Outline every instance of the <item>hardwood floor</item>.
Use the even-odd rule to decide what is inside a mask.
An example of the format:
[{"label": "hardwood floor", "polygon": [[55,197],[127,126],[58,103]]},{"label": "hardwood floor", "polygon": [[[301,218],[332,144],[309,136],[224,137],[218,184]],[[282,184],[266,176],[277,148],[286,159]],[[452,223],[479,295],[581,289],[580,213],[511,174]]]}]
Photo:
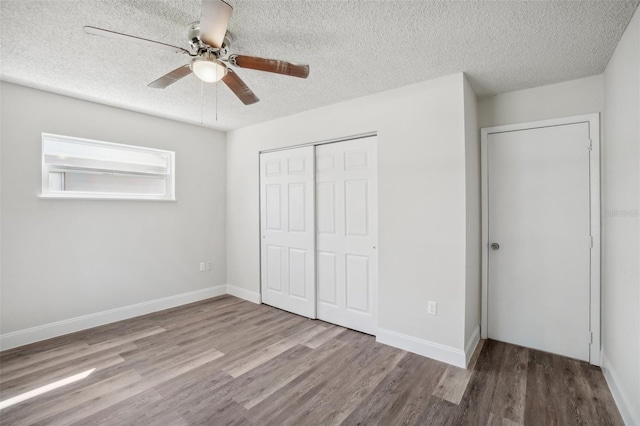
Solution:
[{"label": "hardwood floor", "polygon": [[0,410],[1,425],[365,425],[619,425],[623,423],[599,368],[558,356],[489,340],[474,354],[471,369],[465,370],[374,342],[374,337],[318,321],[310,320],[263,305],[255,305],[229,295],[108,325],[0,353],[0,402],[94,368],[87,377]]}]

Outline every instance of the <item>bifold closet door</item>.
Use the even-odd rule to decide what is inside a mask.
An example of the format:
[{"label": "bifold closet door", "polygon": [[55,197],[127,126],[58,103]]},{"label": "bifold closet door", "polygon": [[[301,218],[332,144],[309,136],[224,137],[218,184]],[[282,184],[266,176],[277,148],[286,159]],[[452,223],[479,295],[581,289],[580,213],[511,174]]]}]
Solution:
[{"label": "bifold closet door", "polygon": [[314,190],[314,147],[311,146],[261,154],[260,158],[261,236],[261,294],[263,303],[314,319],[316,311],[315,266]]},{"label": "bifold closet door", "polygon": [[376,137],[355,140],[316,146],[316,223],[317,315],[319,319],[370,334],[376,334],[377,322],[377,175]]}]

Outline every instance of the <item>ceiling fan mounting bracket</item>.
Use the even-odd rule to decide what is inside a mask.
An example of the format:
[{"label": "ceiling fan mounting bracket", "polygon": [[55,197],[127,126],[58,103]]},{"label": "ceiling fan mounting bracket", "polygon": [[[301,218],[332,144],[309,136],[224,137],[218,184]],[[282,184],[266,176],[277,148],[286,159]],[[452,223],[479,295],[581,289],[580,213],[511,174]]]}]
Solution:
[{"label": "ceiling fan mounting bracket", "polygon": [[201,40],[200,35],[200,22],[192,22],[187,29],[187,36],[189,45],[195,56],[201,56],[208,53],[218,58],[224,58],[228,53],[233,39],[230,32],[226,31],[223,43],[220,48],[215,48],[208,45]]},{"label": "ceiling fan mounting bracket", "polygon": [[190,46],[194,49],[199,46],[203,44],[200,38],[200,23],[196,21],[188,25],[187,30],[187,38]]}]

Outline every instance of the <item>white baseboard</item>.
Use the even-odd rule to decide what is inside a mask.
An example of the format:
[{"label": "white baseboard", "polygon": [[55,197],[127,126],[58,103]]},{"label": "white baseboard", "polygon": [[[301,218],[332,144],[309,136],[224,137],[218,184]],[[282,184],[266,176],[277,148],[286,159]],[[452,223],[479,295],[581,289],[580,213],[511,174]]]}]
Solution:
[{"label": "white baseboard", "polygon": [[229,284],[227,284],[226,289],[227,294],[258,304],[262,303],[261,302],[261,297],[260,293],[249,290]]},{"label": "white baseboard", "polygon": [[4,350],[71,333],[98,326],[182,305],[226,294],[226,285],[216,286],[154,300],[68,319],[31,328],[12,332],[0,335],[0,350]]},{"label": "white baseboard", "polygon": [[466,368],[467,363],[464,350],[454,348],[444,345],[389,330],[378,328],[376,341],[385,344],[424,356],[462,368]]},{"label": "white baseboard", "polygon": [[471,359],[480,340],[480,325],[477,325],[465,346],[465,367],[467,367]]},{"label": "white baseboard", "polygon": [[[635,425],[640,425],[640,414],[638,411],[638,406],[632,403],[620,384],[619,377],[612,368],[604,351],[601,354],[601,366],[604,376],[615,402],[626,425],[630,426]],[[635,406],[635,412],[631,411]]]}]

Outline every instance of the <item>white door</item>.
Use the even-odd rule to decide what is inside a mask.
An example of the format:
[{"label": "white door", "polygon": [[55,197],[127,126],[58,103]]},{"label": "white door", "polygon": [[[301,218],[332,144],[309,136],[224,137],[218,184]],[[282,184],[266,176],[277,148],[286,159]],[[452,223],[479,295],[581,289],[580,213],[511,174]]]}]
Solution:
[{"label": "white door", "polygon": [[261,254],[261,293],[263,302],[281,309],[311,318],[315,318],[315,246],[314,223],[314,147],[306,147],[261,154],[260,158]]},{"label": "white door", "polygon": [[487,311],[488,337],[499,340],[583,360],[589,360],[590,300],[590,189],[589,123],[571,124],[489,134],[487,138],[488,228],[488,258]]},{"label": "white door", "polygon": [[316,148],[316,161],[317,285],[317,314],[319,319],[374,335],[377,327],[377,164],[375,136],[351,141],[321,145]]}]

